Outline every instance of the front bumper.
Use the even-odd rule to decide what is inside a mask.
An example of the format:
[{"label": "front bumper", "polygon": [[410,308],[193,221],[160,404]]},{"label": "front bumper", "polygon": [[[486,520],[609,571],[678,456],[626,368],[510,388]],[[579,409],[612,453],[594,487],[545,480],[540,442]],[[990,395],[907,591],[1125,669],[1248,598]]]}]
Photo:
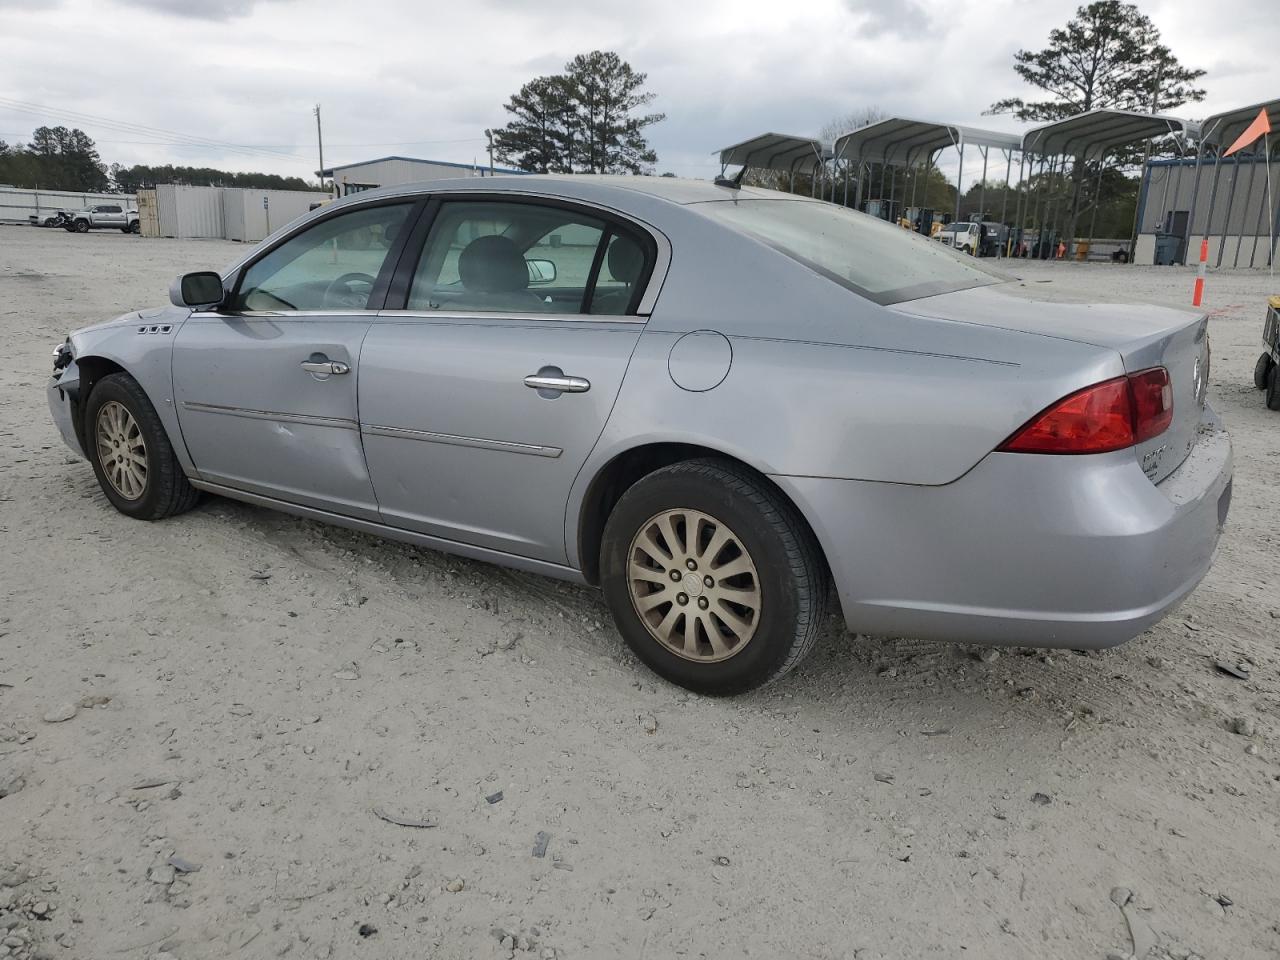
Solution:
[{"label": "front bumper", "polygon": [[1146,630],[1190,593],[1208,571],[1231,498],[1232,454],[1230,438],[1207,406],[1198,442],[1179,469],[1156,486],[1146,479],[1132,450],[1080,457],[993,453],[955,483],[932,487],[815,478],[773,477],[808,517],[828,559],[849,628],[857,632],[977,643],[1086,649],[1114,646]]},{"label": "front bumper", "polygon": [[74,426],[75,402],[72,398],[79,381],[78,371],[74,361],[59,376],[51,377],[46,388],[47,400],[51,415],[64,441],[77,456],[85,456]]}]

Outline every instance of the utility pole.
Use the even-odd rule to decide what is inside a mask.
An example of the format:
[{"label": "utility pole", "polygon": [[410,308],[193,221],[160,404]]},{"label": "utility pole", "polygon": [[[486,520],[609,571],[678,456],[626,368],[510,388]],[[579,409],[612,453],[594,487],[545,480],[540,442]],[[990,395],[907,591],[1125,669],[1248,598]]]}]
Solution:
[{"label": "utility pole", "polygon": [[490,128],[483,131],[488,139],[489,171],[489,177],[494,176],[494,153],[493,132]]},{"label": "utility pole", "polygon": [[323,147],[321,124],[321,107],[318,103],[313,110],[316,120],[319,157],[319,167],[321,184],[321,188],[324,189],[324,172]]}]

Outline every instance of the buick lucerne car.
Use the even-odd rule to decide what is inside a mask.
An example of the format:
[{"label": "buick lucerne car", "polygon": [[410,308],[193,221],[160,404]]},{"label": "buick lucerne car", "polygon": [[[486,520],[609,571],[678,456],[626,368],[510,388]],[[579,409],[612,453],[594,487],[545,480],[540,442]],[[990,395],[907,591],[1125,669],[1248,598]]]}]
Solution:
[{"label": "buick lucerne car", "polygon": [[940,244],[827,202],[756,189],[666,178],[533,176],[445,181],[371,191],[327,205],[276,233],[223,273],[189,273],[173,282],[171,304],[77,331],[57,348],[47,401],[66,443],[89,460],[107,499],[126,515],[151,521],[184,512],[208,492],[452,553],[601,586],[623,639],[652,670],[676,683],[711,695],[741,692],[785,674],[811,649],[833,599],[854,632],[996,644],[1098,649],[1142,633],[1192,590],[1208,569],[1231,497],[1231,443],[1205,400],[1210,355],[1205,316],[1156,307],[1050,303]]}]

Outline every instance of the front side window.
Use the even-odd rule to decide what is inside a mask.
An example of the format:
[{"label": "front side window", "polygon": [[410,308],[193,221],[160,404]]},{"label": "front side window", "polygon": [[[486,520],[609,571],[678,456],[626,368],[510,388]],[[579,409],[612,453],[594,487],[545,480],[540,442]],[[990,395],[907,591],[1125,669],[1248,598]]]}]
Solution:
[{"label": "front side window", "polygon": [[[736,230],[759,239],[780,252],[803,263],[845,287],[882,305],[1002,282],[1006,278],[947,247],[873,217],[822,201],[749,199],[700,202],[689,207]],[[943,229],[969,229],[970,224],[963,222]]]},{"label": "front side window", "polygon": [[242,279],[232,309],[250,311],[367,309],[374,284],[386,264],[387,256],[412,206],[407,203],[360,209],[328,218],[295,235],[249,267]]},{"label": "front side window", "polygon": [[[574,210],[525,202],[456,201],[443,204],[434,221],[414,274],[407,305],[410,310],[429,311],[574,314],[588,311],[594,314],[625,315],[631,306],[630,296],[605,296],[622,289],[622,283],[607,268],[608,252],[620,242],[642,251],[637,240],[605,221]],[[646,261],[642,252],[630,284],[638,283]]]}]

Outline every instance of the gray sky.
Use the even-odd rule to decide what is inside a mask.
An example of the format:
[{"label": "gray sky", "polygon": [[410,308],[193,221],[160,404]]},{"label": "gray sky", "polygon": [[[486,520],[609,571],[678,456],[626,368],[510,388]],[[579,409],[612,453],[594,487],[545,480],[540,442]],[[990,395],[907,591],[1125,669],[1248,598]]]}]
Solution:
[{"label": "gray sky", "polygon": [[[105,161],[206,165],[310,176],[317,167],[312,105],[323,104],[327,165],[395,154],[464,162],[485,161],[483,128],[506,122],[502,104],[523,82],[591,49],[613,49],[645,73],[666,121],[650,129],[661,171],[708,177],[719,170],[712,151],[765,130],[814,135],[827,121],[870,104],[899,115],[1017,129],[1009,117],[981,117],[984,107],[1006,95],[1031,93],[1010,69],[1015,49],[1042,47],[1050,28],[1063,24],[1078,4],[1041,0],[807,0],[802,3],[744,0],[453,0],[343,0],[0,0],[0,97],[56,108],[26,113],[0,103],[0,140],[24,139],[41,123],[81,126],[96,140]],[[1179,112],[1194,117],[1280,95],[1280,22],[1272,0],[1161,1],[1140,3],[1185,65],[1206,68],[1207,102]],[[167,135],[119,129],[67,115],[68,111],[254,148],[250,150],[160,143]]]}]

